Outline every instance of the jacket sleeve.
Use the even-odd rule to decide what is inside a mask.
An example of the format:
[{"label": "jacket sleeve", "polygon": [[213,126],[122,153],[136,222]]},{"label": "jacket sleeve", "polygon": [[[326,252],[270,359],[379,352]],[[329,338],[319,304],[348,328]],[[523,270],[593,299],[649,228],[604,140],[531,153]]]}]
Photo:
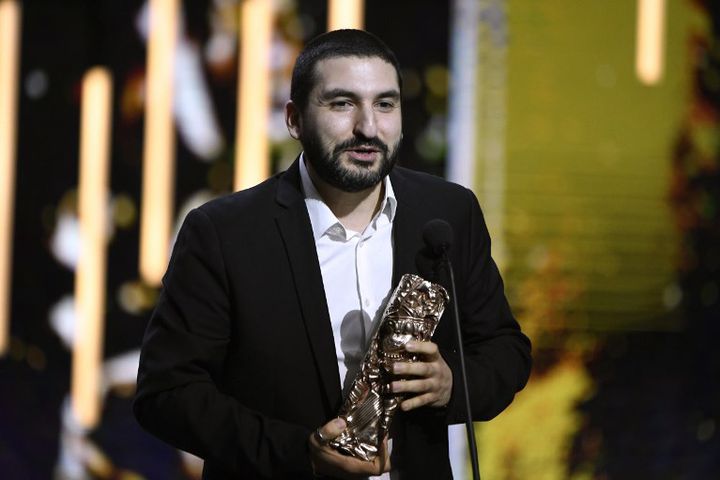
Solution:
[{"label": "jacket sleeve", "polygon": [[211,220],[203,210],[195,209],[187,216],[175,245],[158,303],[148,325],[142,345],[137,390],[133,408],[137,420],[148,431],[171,445],[199,456],[219,468],[240,478],[292,478],[313,477],[308,454],[307,440],[311,432],[305,427],[269,418],[244,406],[236,399],[221,390],[223,366],[231,337],[231,305],[227,275],[225,270],[220,240]]},{"label": "jacket sleeve", "polygon": [[[468,380],[468,387],[473,420],[489,420],[504,410],[512,401],[515,394],[525,386],[531,370],[530,341],[522,332],[510,309],[504,293],[503,281],[490,253],[490,238],[476,196],[467,189],[469,210],[466,227],[461,231],[458,227],[455,232],[464,232],[455,240],[459,251],[454,262],[463,344]],[[459,354],[453,349],[442,349],[441,354],[453,372],[453,390],[447,410],[447,423],[460,423],[466,420]]]}]

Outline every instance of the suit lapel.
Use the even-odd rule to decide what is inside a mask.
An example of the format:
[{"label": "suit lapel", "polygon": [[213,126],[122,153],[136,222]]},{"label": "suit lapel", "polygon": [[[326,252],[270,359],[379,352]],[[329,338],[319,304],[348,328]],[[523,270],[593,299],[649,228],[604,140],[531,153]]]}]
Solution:
[{"label": "suit lapel", "polygon": [[396,168],[391,175],[391,181],[396,195],[397,203],[396,215],[393,224],[393,255],[394,259],[393,272],[393,288],[398,284],[402,275],[408,273],[417,273],[416,256],[419,250],[423,247],[422,232],[423,220],[420,215],[421,207],[419,200],[412,191],[406,180]]},{"label": "suit lapel", "polygon": [[341,390],[335,348],[323,283],[309,217],[301,190],[297,160],[280,179],[277,196],[277,202],[285,208],[275,218],[287,252],[307,334],[314,356],[316,364],[327,399],[327,415],[335,415],[341,404]]}]

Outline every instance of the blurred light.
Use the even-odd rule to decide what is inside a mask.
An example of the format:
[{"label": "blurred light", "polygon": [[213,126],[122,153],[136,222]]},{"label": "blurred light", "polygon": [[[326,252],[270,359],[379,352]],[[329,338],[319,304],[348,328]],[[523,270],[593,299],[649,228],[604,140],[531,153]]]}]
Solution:
[{"label": "blurred light", "polygon": [[122,309],[132,314],[136,315],[141,313],[143,309],[144,299],[142,288],[139,282],[125,282],[119,289],[117,295],[117,300]]},{"label": "blurred light", "polygon": [[66,347],[71,351],[75,343],[75,339],[77,324],[77,316],[75,304],[75,299],[73,295],[65,295],[53,305],[50,309],[48,316],[49,323],[53,330],[58,336]]},{"label": "blurred light", "polygon": [[157,290],[138,281],[123,283],[117,293],[117,300],[122,309],[130,313],[137,315],[152,309],[157,299]]},{"label": "blurred light", "polygon": [[17,92],[21,14],[18,2],[14,0],[0,0],[0,357],[6,352],[8,344],[10,305],[10,282],[12,263],[12,243],[13,227],[16,137]]},{"label": "blurred light", "polygon": [[135,224],[137,217],[137,212],[134,200],[129,195],[118,195],[113,201],[113,207],[112,207],[114,223],[120,228],[126,229],[131,227]]},{"label": "blurred light", "polygon": [[640,81],[647,85],[653,85],[658,83],[662,76],[664,65],[664,35],[666,4],[665,0],[638,0],[636,42],[636,73]]},{"label": "blurred light", "polygon": [[183,36],[178,40],[175,51],[174,82],[174,108],[177,130],[185,145],[195,156],[204,161],[213,161],[225,146],[216,117],[210,92],[204,75],[201,52],[199,46]]},{"label": "blurred light", "polygon": [[28,364],[32,369],[40,371],[45,369],[46,365],[46,357],[43,351],[36,346],[32,345],[27,348],[26,359]]},{"label": "blurred light", "polygon": [[143,114],[145,105],[145,78],[143,74],[139,72],[132,72],[126,79],[124,83],[123,89],[120,95],[120,103],[119,107],[122,118],[126,121],[134,121]]},{"label": "blurred light", "polygon": [[449,72],[446,66],[436,64],[428,67],[425,71],[425,81],[430,92],[434,95],[440,97],[446,97],[448,93],[448,88]]},{"label": "blurred light", "polygon": [[402,94],[404,99],[413,99],[417,97],[420,93],[422,89],[422,81],[418,72],[414,69],[403,69],[402,72],[403,90]]},{"label": "blurred light", "polygon": [[82,426],[91,428],[98,423],[100,408],[100,382],[105,309],[106,263],[110,135],[111,119],[112,82],[109,70],[96,67],[87,72],[83,80],[81,123],[79,189],[80,255],[76,272],[75,293],[77,313],[73,355],[71,394],[74,414]]},{"label": "blurred light", "polygon": [[64,266],[72,270],[76,270],[80,250],[79,225],[78,219],[75,213],[61,212],[56,221],[50,241],[50,250],[54,257]]},{"label": "blurred light", "polygon": [[438,115],[443,116],[446,114],[448,105],[445,97],[439,97],[430,93],[425,96],[423,104],[426,111],[430,114],[435,116]]},{"label": "blurred light", "polygon": [[47,93],[49,82],[47,74],[41,70],[35,70],[27,75],[25,79],[25,91],[28,97],[32,99],[39,99]]},{"label": "blurred light", "polygon": [[679,306],[682,300],[682,291],[678,284],[674,283],[669,285],[663,290],[662,297],[663,304],[667,310],[671,310]]},{"label": "blurred light", "polygon": [[[449,68],[451,72],[449,89],[451,93],[448,99],[448,147],[445,176],[449,180],[469,188],[475,189],[475,170],[483,156],[479,155],[483,137],[476,138],[478,131],[478,117],[484,104],[476,102],[487,89],[479,73],[490,69],[477,67],[485,57],[480,56],[482,41],[488,36],[481,36],[481,31],[488,31],[482,24],[486,17],[481,12],[492,12],[495,6],[484,4],[475,0],[453,0],[451,10]],[[463,460],[463,471],[456,474],[462,477],[466,476]],[[455,459],[453,463],[453,472],[458,466]]]},{"label": "blurred light", "polygon": [[697,429],[697,438],[700,442],[704,442],[710,440],[713,436],[715,432],[715,422],[711,417],[702,421],[699,425]]},{"label": "blurred light", "polygon": [[272,0],[243,0],[240,13],[241,22],[240,33],[240,42],[241,46],[238,79],[238,102],[234,188],[238,190],[250,187],[266,179],[270,173],[270,168],[267,130],[271,105],[270,98],[270,54],[272,35]]},{"label": "blurred light", "polygon": [[208,62],[212,64],[222,64],[231,60],[235,53],[236,47],[234,36],[219,33],[211,36],[205,47],[205,57]]},{"label": "blurred light", "polygon": [[435,114],[429,121],[427,126],[416,139],[415,144],[416,151],[425,159],[431,162],[439,162],[443,157],[446,151],[447,144],[444,117]]},{"label": "blurred light", "polygon": [[170,240],[174,191],[174,147],[175,142],[172,118],[173,82],[173,73],[178,27],[178,0],[150,0],[150,23],[148,40],[146,113],[143,160],[143,177],[140,234],[140,277],[150,285],[159,285],[167,265]]},{"label": "blurred light", "polygon": [[207,183],[211,190],[215,192],[227,192],[231,187],[232,170],[230,164],[224,161],[218,161],[213,164],[207,175]]},{"label": "blurred light", "polygon": [[329,0],[328,9],[328,31],[340,29],[364,29],[364,0]]}]

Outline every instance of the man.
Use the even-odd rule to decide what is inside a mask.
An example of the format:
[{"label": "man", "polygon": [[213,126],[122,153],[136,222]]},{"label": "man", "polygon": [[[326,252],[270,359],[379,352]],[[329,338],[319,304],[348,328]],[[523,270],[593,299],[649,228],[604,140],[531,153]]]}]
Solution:
[{"label": "man", "polygon": [[[420,363],[396,363],[394,372],[405,379],[392,382],[390,389],[406,394],[385,451],[372,463],[339,454],[325,444],[343,430],[345,424],[335,415],[360,363],[369,332],[402,274],[417,272],[416,258],[423,249],[422,228],[429,219],[442,218],[452,225],[456,239],[450,255],[455,267],[473,418],[479,420],[492,418],[505,408],[527,380],[530,368],[530,346],[507,306],[500,277],[490,255],[490,242],[477,201],[471,191],[428,175],[394,166],[401,139],[401,81],[397,59],[379,39],[364,31],[342,30],[321,35],[307,45],[296,62],[285,116],[290,134],[304,146],[300,158],[286,171],[253,188],[208,203],[188,214],[176,243],[158,304],[144,338],[134,412],[142,425],[163,440],[205,459],[204,478],[362,478],[384,474],[384,478],[434,479],[451,478],[447,449],[447,424],[464,421],[458,356],[448,309],[431,342],[409,344],[407,349],[422,354]],[[431,279],[447,285],[447,277]]]}]

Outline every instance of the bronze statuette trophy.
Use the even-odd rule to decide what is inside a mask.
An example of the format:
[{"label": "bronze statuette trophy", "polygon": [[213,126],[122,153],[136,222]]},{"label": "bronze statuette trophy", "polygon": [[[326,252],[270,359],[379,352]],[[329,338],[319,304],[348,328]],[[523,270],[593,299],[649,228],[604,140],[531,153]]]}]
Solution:
[{"label": "bronze statuette trophy", "polygon": [[449,296],[444,288],[412,274],[404,274],[394,291],[374,332],[360,370],[338,415],[346,421],[346,429],[328,444],[341,452],[370,462],[379,454],[382,443],[388,431],[393,417],[403,395],[389,392],[389,385],[393,378],[392,365],[396,362],[413,362],[418,360],[418,355],[405,351],[405,344],[412,340],[429,341],[449,300]]}]

